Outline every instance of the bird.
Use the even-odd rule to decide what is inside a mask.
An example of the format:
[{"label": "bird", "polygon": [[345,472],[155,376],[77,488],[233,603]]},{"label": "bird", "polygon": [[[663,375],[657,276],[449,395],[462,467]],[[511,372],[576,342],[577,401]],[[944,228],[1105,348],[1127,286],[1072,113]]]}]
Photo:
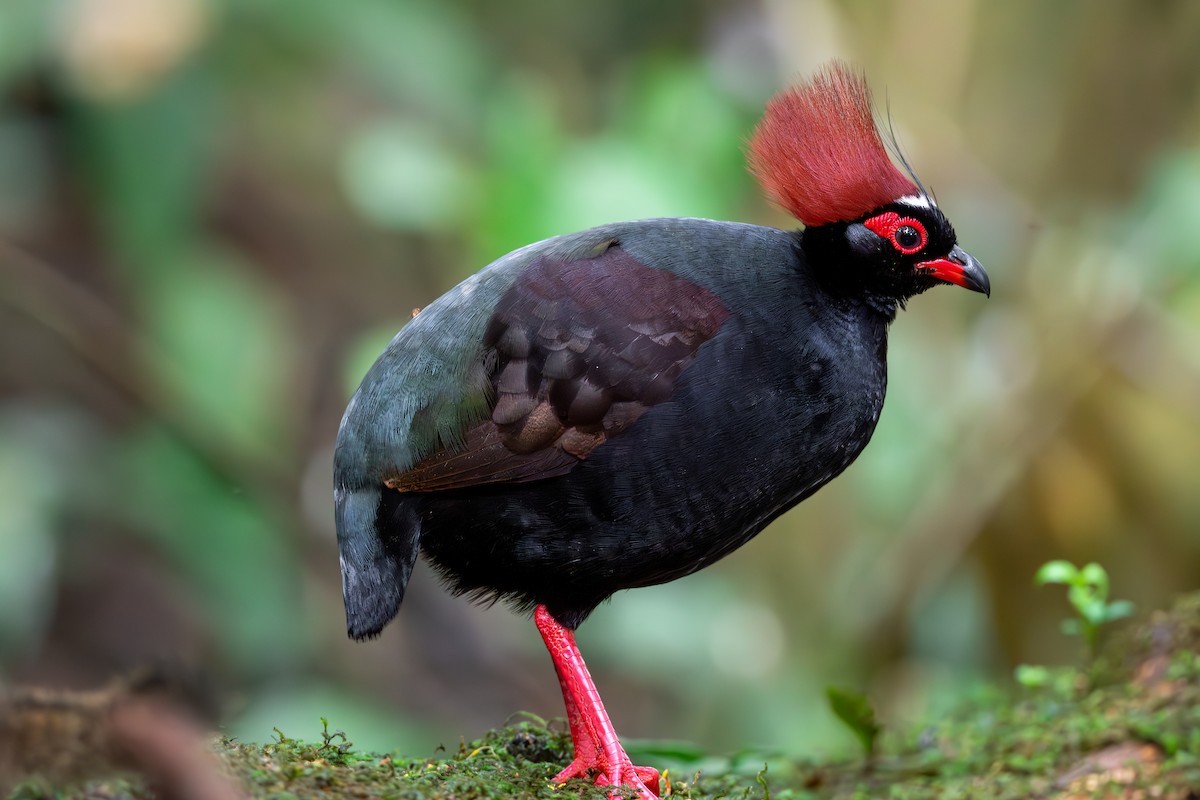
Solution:
[{"label": "bird", "polygon": [[694,573],[735,550],[846,469],[867,445],[884,406],[888,328],[909,299],[937,285],[954,285],[990,296],[990,282],[981,264],[958,245],[953,227],[890,137],[885,145],[864,73],[836,60],[772,98],[748,142],[747,166],[770,198],[804,225],[795,230],[694,218],[662,218],[609,224],[528,245],[501,257],[418,312],[387,345],[348,404],[337,435],[334,462],[335,519],[348,635],[357,640],[375,638],[398,611],[419,553],[451,592],[481,602],[503,601],[534,618],[560,683],[575,755],[554,781],[579,778],[653,799],[660,789],[657,770],[631,764],[575,642],[575,631],[598,606],[620,590],[661,584]]}]

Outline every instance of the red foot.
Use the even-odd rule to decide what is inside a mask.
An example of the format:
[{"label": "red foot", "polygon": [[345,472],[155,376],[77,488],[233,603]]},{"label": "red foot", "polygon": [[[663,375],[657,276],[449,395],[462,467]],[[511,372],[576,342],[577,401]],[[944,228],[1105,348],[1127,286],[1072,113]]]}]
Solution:
[{"label": "red foot", "polygon": [[575,752],[573,762],[555,777],[555,783],[562,783],[572,778],[593,776],[595,785],[634,788],[645,800],[658,799],[659,773],[654,768],[634,766],[623,749],[575,642],[573,632],[559,624],[544,606],[538,606],[535,612],[535,621],[552,659],[562,689]]}]

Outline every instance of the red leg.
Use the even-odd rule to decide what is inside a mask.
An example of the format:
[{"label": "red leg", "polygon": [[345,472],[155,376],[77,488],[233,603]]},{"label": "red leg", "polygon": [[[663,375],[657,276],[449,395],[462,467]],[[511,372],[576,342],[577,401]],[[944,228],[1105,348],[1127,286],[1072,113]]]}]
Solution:
[{"label": "red leg", "polygon": [[659,773],[652,768],[634,766],[623,749],[575,642],[573,632],[558,623],[543,604],[535,610],[535,620],[552,660],[561,685],[575,752],[573,762],[553,779],[558,783],[595,772],[595,785],[628,786],[636,789],[643,798],[658,798]]}]

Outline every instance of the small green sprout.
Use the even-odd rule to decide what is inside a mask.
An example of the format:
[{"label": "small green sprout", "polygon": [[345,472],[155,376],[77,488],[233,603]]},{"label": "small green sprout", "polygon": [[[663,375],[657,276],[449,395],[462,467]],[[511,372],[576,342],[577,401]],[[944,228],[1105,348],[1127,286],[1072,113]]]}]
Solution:
[{"label": "small green sprout", "polygon": [[756,782],[763,788],[763,800],[771,800],[770,788],[765,776],[768,770],[768,766],[765,762],[762,769],[756,774]]},{"label": "small green sprout", "polygon": [[875,711],[867,697],[862,692],[830,686],[825,691],[831,709],[840,721],[857,737],[864,749],[867,759],[872,758],[881,728],[876,719]]},{"label": "small green sprout", "polygon": [[332,763],[344,764],[347,756],[351,753],[353,744],[347,737],[344,731],[340,730],[330,731],[327,718],[319,717],[323,727],[322,734],[323,742],[319,749],[320,754]]},{"label": "small green sprout", "polygon": [[1040,665],[1020,664],[1015,669],[1014,675],[1017,682],[1024,687],[1031,689],[1041,689],[1051,684],[1052,674],[1050,669]]},{"label": "small green sprout", "polygon": [[1047,691],[1054,695],[1066,698],[1073,696],[1078,686],[1079,674],[1077,670],[1069,667],[1049,667],[1040,665],[1020,664],[1014,669],[1014,678],[1019,685],[1029,690]]},{"label": "small green sprout", "polygon": [[1109,579],[1106,569],[1094,562],[1079,568],[1067,561],[1057,560],[1045,563],[1036,573],[1035,580],[1039,585],[1058,584],[1067,586],[1068,598],[1078,617],[1063,620],[1062,629],[1065,634],[1082,636],[1093,660],[1097,655],[1101,630],[1104,625],[1131,615],[1134,610],[1134,604],[1126,600],[1108,601]]}]

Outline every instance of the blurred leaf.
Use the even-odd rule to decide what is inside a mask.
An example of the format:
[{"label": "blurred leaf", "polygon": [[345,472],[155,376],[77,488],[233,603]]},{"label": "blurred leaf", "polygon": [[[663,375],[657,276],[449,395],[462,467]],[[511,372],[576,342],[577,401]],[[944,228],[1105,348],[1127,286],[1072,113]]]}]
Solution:
[{"label": "blurred leaf", "polygon": [[487,200],[478,206],[479,220],[474,230],[474,263],[461,266],[457,277],[462,277],[514,249],[564,231],[556,230],[551,222],[543,218],[542,211],[553,200],[551,182],[561,160],[565,136],[560,127],[549,88],[539,81],[519,73],[508,77],[486,99],[484,122],[485,158],[488,167],[480,187],[481,196]]},{"label": "blurred leaf", "polygon": [[752,184],[744,168],[743,141],[753,123],[739,116],[729,98],[715,88],[701,65],[653,61],[630,79],[627,95],[601,133],[574,142],[558,167],[545,213],[555,231],[564,233],[612,221],[671,216],[725,218],[735,217],[741,196],[734,187],[749,191]]},{"label": "blurred leaf", "polygon": [[365,218],[381,226],[417,230],[455,227],[470,212],[476,193],[469,171],[432,131],[414,125],[395,122],[380,122],[367,127],[356,135],[343,156],[341,170],[343,186],[353,204]]},{"label": "blurred leaf", "polygon": [[[985,672],[994,649],[993,632],[989,630],[990,603],[986,591],[986,580],[977,564],[967,562],[937,586],[926,588],[926,596],[913,605],[905,623],[909,636],[908,648],[914,658],[931,667],[936,664],[962,671],[973,667]],[[938,681],[936,686],[931,687],[934,692],[955,688],[947,681]]]},{"label": "blurred leaf", "polygon": [[1050,671],[1047,667],[1038,665],[1021,664],[1016,667],[1014,675],[1016,681],[1021,685],[1027,688],[1040,688],[1048,685],[1051,675]]},{"label": "blurred leaf", "polygon": [[[1200,276],[1200,225],[1196,225],[1194,212],[1200,205],[1200,152],[1192,148],[1177,150],[1163,154],[1154,166],[1141,201],[1140,221],[1130,239],[1130,249],[1134,251],[1142,268],[1163,274],[1194,279]],[[1146,258],[1148,252],[1155,256]]]},{"label": "blurred leaf", "polygon": [[[692,668],[698,663],[712,664],[713,621],[728,606],[739,601],[732,585],[719,574],[710,572],[697,575],[693,579],[652,586],[622,598],[622,602],[599,608],[590,620],[585,634],[593,661],[601,665],[606,661],[630,666],[646,674],[662,676],[675,676],[672,680],[676,682],[697,676]],[[630,647],[630,642],[643,637],[647,620],[653,620],[655,628],[664,634],[654,639],[654,647]]]},{"label": "blurred leaf", "polygon": [[1078,580],[1082,583],[1090,586],[1094,588],[1096,594],[1102,599],[1107,597],[1109,589],[1109,580],[1107,571],[1099,564],[1092,562],[1084,566],[1079,573]]},{"label": "blurred leaf", "polygon": [[[952,414],[930,414],[929,380],[921,381],[930,356],[928,348],[923,348],[919,340],[904,336],[892,336],[889,342],[889,373],[906,376],[906,380],[893,382],[869,446],[847,473],[863,497],[870,497],[870,503],[864,504],[862,511],[871,521],[891,527],[905,519],[919,501],[939,483],[949,480],[947,465],[954,463],[947,451],[955,444],[948,426],[954,424]],[[946,409],[957,408],[952,398],[943,395],[936,398],[938,406]],[[941,361],[951,357],[944,352],[955,345],[938,342],[937,359]]]},{"label": "blurred leaf", "polygon": [[698,187],[678,170],[676,165],[638,148],[620,136],[605,135],[578,142],[571,146],[556,170],[542,215],[550,229],[556,232],[567,233],[601,224],[626,220],[670,216],[718,216],[710,191],[696,191]]},{"label": "blurred leaf", "polygon": [[305,614],[299,597],[301,566],[284,537],[279,520],[271,518],[255,498],[220,481],[205,462],[158,429],[145,428],[129,438],[117,460],[122,492],[108,499],[112,516],[126,521],[169,556],[177,571],[186,578],[195,604],[227,649],[226,656],[249,672],[283,669],[300,654],[306,639],[306,627],[299,623]]},{"label": "blurred leaf", "polygon": [[628,82],[629,93],[618,114],[618,131],[645,152],[654,154],[672,183],[682,184],[699,208],[676,211],[674,215],[693,215],[732,219],[742,199],[756,196],[757,189],[745,166],[745,142],[756,121],[757,107],[753,114],[746,114],[727,93],[719,89],[703,63],[651,59],[648,64],[641,65]]},{"label": "blurred leaf", "polygon": [[47,46],[51,19],[56,9],[54,4],[38,0],[6,0],[0,3],[0,88],[6,86],[13,77],[34,64],[37,59],[43,55]]},{"label": "blurred leaf", "polygon": [[1103,600],[1098,597],[1091,597],[1084,600],[1078,600],[1073,603],[1080,616],[1086,621],[1088,625],[1093,627],[1101,625],[1105,622],[1106,616],[1106,606]]},{"label": "blurred leaf", "polygon": [[[326,23],[318,35],[339,47],[343,58],[359,68],[361,79],[399,100],[414,101],[422,107],[435,110],[459,123],[471,122],[462,112],[474,109],[490,67],[484,57],[488,50],[486,43],[454,4],[427,0],[360,0],[350,14],[340,5],[307,0],[310,10],[319,9]],[[286,13],[291,13],[292,0],[285,0]]]},{"label": "blurred leaf", "polygon": [[779,768],[787,769],[795,763],[789,760],[788,752],[773,748],[769,749],[758,747],[747,747],[743,746],[731,753],[728,758],[729,769],[745,774],[750,773],[755,774],[764,768],[766,764],[776,763]]},{"label": "blurred leaf", "polygon": [[[701,773],[723,772],[737,768],[737,758],[711,754],[697,745],[688,742],[667,740],[633,739],[622,738],[622,745],[634,763],[652,764],[662,772],[668,772],[672,775],[688,776]],[[762,758],[755,761],[755,769],[762,769]]]},{"label": "blurred leaf", "polygon": [[179,248],[192,240],[211,167],[211,129],[214,119],[214,88],[202,65],[194,65],[173,78],[155,94],[139,102],[120,106],[80,104],[71,109],[72,130],[81,166],[90,181],[95,203],[120,258],[119,265],[133,269],[128,278],[147,284],[171,274],[171,264]]},{"label": "blurred leaf", "polygon": [[693,742],[674,740],[648,739],[627,739],[622,737],[622,745],[636,763],[656,762],[663,759],[668,759],[683,765],[691,765],[709,757],[709,753]]},{"label": "blurred leaf", "polygon": [[1119,620],[1131,616],[1135,611],[1135,604],[1127,600],[1117,600],[1107,605],[1102,622],[1110,622]]},{"label": "blurred leaf", "polygon": [[832,711],[854,734],[859,740],[868,758],[873,754],[876,740],[881,729],[877,722],[874,709],[865,694],[854,690],[830,686],[826,688],[826,696]]},{"label": "blurred leaf", "polygon": [[294,413],[287,396],[295,354],[286,317],[268,287],[259,284],[226,255],[209,250],[180,253],[164,271],[172,278],[143,288],[148,334],[169,362],[155,366],[177,390],[187,412],[200,420],[199,430],[219,430],[237,444],[256,452],[287,456],[288,452],[278,452]]},{"label": "blurred leaf", "polygon": [[1068,584],[1074,581],[1078,574],[1078,568],[1070,562],[1063,560],[1056,560],[1045,563],[1040,567],[1035,575],[1035,582],[1042,585],[1051,583],[1058,584]]},{"label": "blurred leaf", "polygon": [[58,547],[56,532],[67,497],[71,494],[74,477],[90,465],[84,446],[88,438],[79,417],[50,408],[7,406],[0,407],[0,554],[0,655],[7,659],[30,651],[54,611],[54,577]]}]

